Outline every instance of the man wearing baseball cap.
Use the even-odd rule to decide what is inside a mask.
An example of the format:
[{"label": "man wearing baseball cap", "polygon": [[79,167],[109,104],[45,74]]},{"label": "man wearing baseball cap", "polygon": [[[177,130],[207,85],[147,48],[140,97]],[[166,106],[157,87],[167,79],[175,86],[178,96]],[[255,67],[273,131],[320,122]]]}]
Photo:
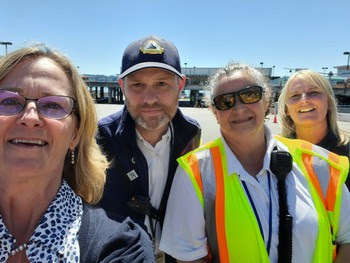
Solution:
[{"label": "man wearing baseball cap", "polygon": [[184,87],[186,78],[181,72],[181,64],[177,49],[171,42],[154,36],[149,36],[131,43],[123,53],[121,73],[119,77],[119,83],[125,98],[125,105],[122,110],[100,120],[98,141],[111,162],[111,168],[109,169],[104,194],[100,204],[112,218],[115,215],[128,216],[141,224],[145,224],[155,244],[155,251],[160,260],[162,254],[158,249],[162,225],[169,193],[174,174],[177,167],[176,159],[191,150],[199,146],[201,131],[198,122],[183,115],[178,106],[179,96]]}]

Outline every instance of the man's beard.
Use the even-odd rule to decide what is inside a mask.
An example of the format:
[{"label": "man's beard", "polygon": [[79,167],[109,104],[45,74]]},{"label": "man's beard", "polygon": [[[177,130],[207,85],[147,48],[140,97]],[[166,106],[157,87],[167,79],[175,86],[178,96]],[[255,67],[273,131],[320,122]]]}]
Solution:
[{"label": "man's beard", "polygon": [[[127,108],[131,116],[137,125],[138,125],[147,130],[156,130],[169,124],[174,116],[176,112],[177,106],[174,108],[162,104],[156,103],[151,106],[147,104],[140,105],[135,107],[131,106],[127,99],[126,102]],[[146,108],[150,109],[155,108],[159,109],[159,108],[163,109],[163,113],[161,116],[157,116],[146,118],[143,117],[140,113],[141,109],[146,109]]]}]

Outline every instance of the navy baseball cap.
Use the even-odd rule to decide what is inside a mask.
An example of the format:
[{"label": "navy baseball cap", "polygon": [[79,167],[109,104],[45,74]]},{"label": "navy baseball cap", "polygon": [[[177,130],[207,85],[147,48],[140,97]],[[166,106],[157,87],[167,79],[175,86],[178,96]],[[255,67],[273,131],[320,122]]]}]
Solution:
[{"label": "navy baseball cap", "polygon": [[172,72],[182,78],[181,71],[181,67],[180,60],[177,48],[170,42],[166,40],[153,36],[149,36],[133,42],[128,46],[124,52],[122,60],[122,64],[121,73],[118,78],[123,78],[128,75],[138,70],[146,68],[159,68],[171,71]]}]

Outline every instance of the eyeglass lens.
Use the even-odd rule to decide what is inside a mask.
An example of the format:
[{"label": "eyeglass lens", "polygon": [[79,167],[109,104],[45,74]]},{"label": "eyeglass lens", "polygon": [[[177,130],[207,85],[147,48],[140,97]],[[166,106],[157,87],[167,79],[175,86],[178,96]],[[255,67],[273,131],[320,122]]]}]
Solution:
[{"label": "eyeglass lens", "polygon": [[74,106],[74,99],[70,97],[64,96],[47,96],[36,99],[29,99],[17,93],[4,90],[0,90],[0,115],[4,115],[9,116],[15,115],[21,112],[25,107],[28,100],[35,101],[37,108],[41,115],[48,118],[53,119],[62,119],[68,117],[72,113]]}]

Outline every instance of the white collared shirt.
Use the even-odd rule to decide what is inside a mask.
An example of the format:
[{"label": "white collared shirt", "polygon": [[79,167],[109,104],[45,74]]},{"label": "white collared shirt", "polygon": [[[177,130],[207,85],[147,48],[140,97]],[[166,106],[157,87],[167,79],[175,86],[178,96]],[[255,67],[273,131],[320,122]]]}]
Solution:
[{"label": "white collared shirt", "polygon": [[[208,254],[207,241],[205,230],[205,222],[203,210],[189,177],[183,169],[179,166],[177,170],[169,197],[161,241],[160,249],[180,260],[189,261],[204,257]],[[294,163],[292,171],[286,179],[288,211],[293,217],[293,262],[312,262],[313,255],[318,229],[318,219],[306,179],[297,166]],[[267,175],[267,170],[273,175],[270,169],[270,155],[276,145],[279,150],[288,150],[285,146],[273,138],[269,130],[265,126],[265,133],[267,144],[267,150],[264,157],[263,168],[255,178],[244,169],[231,150],[223,139],[226,154],[229,176],[236,172],[240,177],[241,181],[245,181],[257,211],[263,229],[265,244],[267,243],[269,226],[269,191]],[[278,232],[279,220],[278,216],[279,210],[277,184],[276,176],[271,176],[272,222],[272,234],[271,247],[269,256],[272,263],[278,261]],[[344,184],[338,234],[336,241],[338,244],[350,243],[350,199],[349,192]]]},{"label": "white collared shirt", "polygon": [[[144,156],[147,162],[148,168],[149,194],[150,200],[153,207],[157,209],[159,208],[162,198],[165,185],[167,180],[169,163],[170,152],[171,144],[170,146],[171,138],[171,128],[169,127],[166,133],[162,137],[161,139],[154,147],[143,138],[140,133],[136,129],[137,144]],[[157,222],[156,233],[156,250],[158,249],[161,233],[160,225]],[[148,216],[146,216],[145,221],[148,231],[151,235],[151,231]]]}]

